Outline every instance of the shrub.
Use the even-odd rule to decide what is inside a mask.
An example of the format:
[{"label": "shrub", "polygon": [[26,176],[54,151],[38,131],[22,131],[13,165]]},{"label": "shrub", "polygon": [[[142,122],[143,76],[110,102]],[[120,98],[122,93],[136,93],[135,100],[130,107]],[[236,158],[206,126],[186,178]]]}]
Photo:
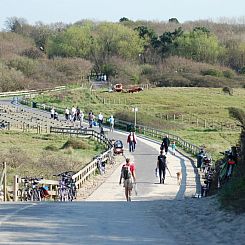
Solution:
[{"label": "shrub", "polygon": [[62,149],[66,149],[70,147],[73,149],[88,149],[90,148],[88,144],[86,144],[88,143],[77,139],[70,138],[72,139],[69,139],[62,147]]},{"label": "shrub", "polygon": [[11,147],[5,155],[4,155],[2,160],[7,162],[9,166],[13,168],[17,168],[24,164],[32,162],[29,156],[21,149],[17,147]]},{"label": "shrub", "polygon": [[28,77],[30,77],[35,71],[36,65],[37,63],[33,60],[26,57],[16,57],[8,62],[8,67],[13,68],[20,71],[25,75]]},{"label": "shrub", "polygon": [[233,95],[233,89],[229,87],[225,87],[221,90],[225,93],[228,93],[229,95]]},{"label": "shrub", "polygon": [[224,70],[223,72],[223,76],[227,78],[231,78],[230,79],[234,77],[235,75],[235,73],[231,70]]},{"label": "shrub", "polygon": [[50,146],[46,146],[45,149],[45,150],[50,151],[58,151],[58,147],[57,147],[53,145],[48,145]]},{"label": "shrub", "polygon": [[223,75],[222,71],[214,69],[207,69],[209,70],[205,70],[201,71],[201,74],[205,76],[208,75],[218,77],[222,77]]},{"label": "shrub", "polygon": [[44,58],[44,54],[39,50],[36,48],[31,47],[31,48],[26,49],[20,54],[23,56],[25,56],[31,59],[33,59]]}]

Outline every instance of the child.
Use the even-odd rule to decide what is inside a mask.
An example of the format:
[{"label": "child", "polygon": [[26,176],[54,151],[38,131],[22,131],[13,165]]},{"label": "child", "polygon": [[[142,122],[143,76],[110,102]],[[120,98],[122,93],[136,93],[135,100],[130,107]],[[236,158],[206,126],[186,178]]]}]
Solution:
[{"label": "child", "polygon": [[171,145],[172,149],[172,154],[175,155],[176,145],[174,140]]}]

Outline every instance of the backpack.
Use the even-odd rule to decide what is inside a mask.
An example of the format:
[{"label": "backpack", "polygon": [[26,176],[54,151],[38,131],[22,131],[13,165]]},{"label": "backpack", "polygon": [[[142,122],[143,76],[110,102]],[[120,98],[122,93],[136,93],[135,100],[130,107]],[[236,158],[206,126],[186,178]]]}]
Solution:
[{"label": "backpack", "polygon": [[166,156],[162,155],[161,154],[158,158],[159,162],[159,166],[164,167],[165,169],[166,165]]},{"label": "backpack", "polygon": [[131,177],[131,175],[130,166],[128,166],[124,165],[122,168],[122,169],[121,173],[123,178],[125,179],[123,180],[127,179],[130,179]]}]

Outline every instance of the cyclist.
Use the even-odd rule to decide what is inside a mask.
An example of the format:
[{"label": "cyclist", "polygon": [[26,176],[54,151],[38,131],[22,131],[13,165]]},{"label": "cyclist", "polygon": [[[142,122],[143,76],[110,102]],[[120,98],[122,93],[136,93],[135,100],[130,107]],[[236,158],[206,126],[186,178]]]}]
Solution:
[{"label": "cyclist", "polygon": [[133,182],[136,183],[135,166],[134,164],[130,163],[130,159],[128,158],[126,158],[126,163],[122,166],[120,178],[119,183],[120,185],[123,178],[124,180],[124,184],[126,200],[129,201],[131,201],[131,195],[133,187]]}]

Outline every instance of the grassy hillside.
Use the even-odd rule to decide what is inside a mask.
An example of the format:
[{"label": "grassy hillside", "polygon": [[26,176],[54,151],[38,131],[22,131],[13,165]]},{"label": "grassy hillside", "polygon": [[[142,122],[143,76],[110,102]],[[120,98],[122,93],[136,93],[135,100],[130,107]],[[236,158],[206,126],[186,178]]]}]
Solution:
[{"label": "grassy hillside", "polygon": [[8,180],[12,182],[14,174],[18,174],[20,176],[44,177],[53,179],[53,175],[63,171],[71,170],[76,171],[80,170],[84,165],[91,161],[93,157],[103,150],[101,145],[96,142],[86,139],[72,138],[56,135],[40,135],[28,133],[20,133],[9,131],[1,131],[0,134],[1,139],[0,150],[1,160],[7,162],[8,172]]}]

